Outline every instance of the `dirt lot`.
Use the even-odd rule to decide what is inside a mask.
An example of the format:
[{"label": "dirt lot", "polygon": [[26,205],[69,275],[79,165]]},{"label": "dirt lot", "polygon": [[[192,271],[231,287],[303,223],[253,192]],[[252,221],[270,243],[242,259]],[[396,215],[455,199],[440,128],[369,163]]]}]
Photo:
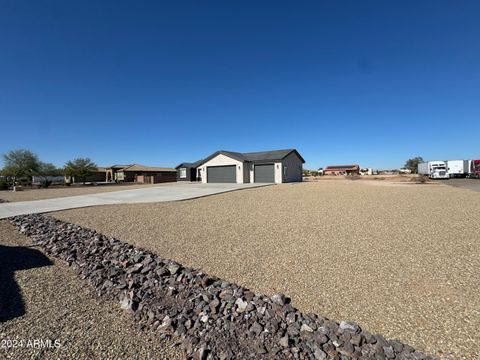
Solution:
[{"label": "dirt lot", "polygon": [[385,175],[357,175],[353,176],[349,175],[348,176],[340,175],[336,176],[332,175],[317,176],[313,176],[305,177],[304,180],[309,181],[327,181],[338,180],[342,181],[346,180],[357,181],[381,181],[392,182],[396,183],[415,182],[419,180],[419,175],[413,174],[399,174]]},{"label": "dirt lot", "polygon": [[[183,359],[183,354],[170,347],[171,343],[159,341],[158,336],[151,332],[141,332],[134,329],[132,319],[121,311],[118,304],[108,301],[102,300],[93,293],[91,287],[84,281],[79,279],[69,267],[60,263],[55,263],[32,245],[31,241],[22,235],[11,225],[5,221],[0,221],[0,263],[2,268],[0,274],[1,285],[0,292],[0,340],[2,345],[0,352],[0,359],[147,359],[151,358],[162,359]],[[7,348],[6,340],[42,340],[59,341],[59,347],[50,349],[30,348],[24,343],[23,347]]]},{"label": "dirt lot", "polygon": [[284,292],[292,297],[294,304],[305,311],[312,311],[337,320],[348,319],[356,321],[370,331],[383,333],[392,338],[398,338],[430,354],[446,358],[478,358],[480,338],[480,272],[480,240],[477,230],[479,221],[480,193],[439,185],[369,186],[361,181],[336,181],[290,184],[242,191],[182,202],[97,207],[65,211],[55,214],[58,218],[87,226],[130,242],[209,273],[244,285],[263,293]]},{"label": "dirt lot", "polygon": [[480,179],[466,179],[462,178],[464,179],[450,179],[446,181],[441,182],[446,185],[456,187],[473,190],[479,192],[480,192]]},{"label": "dirt lot", "polygon": [[55,187],[44,189],[29,189],[27,188],[20,191],[13,192],[12,190],[0,191],[0,199],[6,200],[10,202],[14,202],[35,200],[39,200],[71,196],[109,192],[156,186],[161,186],[165,184],[114,184],[110,185],[85,186],[63,187]]}]

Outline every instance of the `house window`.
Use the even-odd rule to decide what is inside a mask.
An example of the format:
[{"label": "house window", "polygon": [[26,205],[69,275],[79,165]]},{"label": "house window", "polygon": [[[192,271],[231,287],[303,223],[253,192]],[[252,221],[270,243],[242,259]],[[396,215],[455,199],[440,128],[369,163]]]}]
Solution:
[{"label": "house window", "polygon": [[287,174],[287,167],[286,166],[282,169],[284,170],[283,175],[286,176]]},{"label": "house window", "polygon": [[186,168],[180,168],[180,178],[185,178],[187,177],[187,173]]}]

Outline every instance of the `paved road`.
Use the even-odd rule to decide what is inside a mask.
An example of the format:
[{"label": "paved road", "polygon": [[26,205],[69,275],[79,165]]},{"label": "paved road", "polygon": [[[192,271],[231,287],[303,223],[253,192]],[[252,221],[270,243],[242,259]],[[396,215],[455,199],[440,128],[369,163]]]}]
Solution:
[{"label": "paved road", "polygon": [[448,179],[450,180],[446,180],[438,181],[443,184],[451,186],[456,187],[473,190],[476,191],[480,191],[480,179]]},{"label": "paved road", "polygon": [[102,193],[50,199],[30,201],[7,203],[0,204],[0,219],[25,214],[50,212],[68,209],[100,205],[118,204],[127,203],[143,203],[173,201],[184,200],[212,195],[226,192],[262,186],[267,186],[272,184],[203,184],[181,183],[173,183],[170,185],[104,193]]}]

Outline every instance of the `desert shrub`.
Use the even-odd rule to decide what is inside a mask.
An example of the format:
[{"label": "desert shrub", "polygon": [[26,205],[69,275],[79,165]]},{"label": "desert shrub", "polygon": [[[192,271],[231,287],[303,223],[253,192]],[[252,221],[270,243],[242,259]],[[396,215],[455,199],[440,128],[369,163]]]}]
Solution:
[{"label": "desert shrub", "polygon": [[415,177],[413,177],[412,176],[411,181],[416,183],[423,184],[427,182],[429,180],[427,176],[425,175],[419,175]]},{"label": "desert shrub", "polygon": [[426,183],[428,181],[428,177],[424,175],[420,175],[418,179],[418,182],[421,183]]}]

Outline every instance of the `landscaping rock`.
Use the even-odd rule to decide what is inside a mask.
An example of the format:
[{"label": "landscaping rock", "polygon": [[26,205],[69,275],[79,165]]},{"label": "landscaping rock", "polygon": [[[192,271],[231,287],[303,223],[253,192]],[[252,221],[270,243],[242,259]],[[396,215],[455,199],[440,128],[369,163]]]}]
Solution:
[{"label": "landscaping rock", "polygon": [[194,269],[186,268],[172,260],[164,259],[152,253],[77,225],[66,223],[44,215],[35,214],[16,217],[9,219],[20,231],[28,236],[49,255],[64,261],[72,267],[80,277],[87,280],[100,296],[118,301],[121,308],[130,313],[138,328],[150,327],[159,332],[159,339],[175,336],[180,338],[178,343],[190,359],[328,359],[432,359],[397,340],[387,341],[382,335],[373,335],[361,329],[357,324],[347,321],[337,322],[312,314],[301,314],[282,293],[270,296],[255,293],[241,286],[209,276]]},{"label": "landscaping rock", "polygon": [[339,328],[341,332],[348,331],[354,332],[355,333],[360,332],[361,329],[360,328],[356,323],[348,321],[343,321],[339,324]]},{"label": "landscaping rock", "polygon": [[286,299],[285,295],[280,293],[276,294],[274,294],[271,298],[274,303],[281,306],[285,305]]}]

